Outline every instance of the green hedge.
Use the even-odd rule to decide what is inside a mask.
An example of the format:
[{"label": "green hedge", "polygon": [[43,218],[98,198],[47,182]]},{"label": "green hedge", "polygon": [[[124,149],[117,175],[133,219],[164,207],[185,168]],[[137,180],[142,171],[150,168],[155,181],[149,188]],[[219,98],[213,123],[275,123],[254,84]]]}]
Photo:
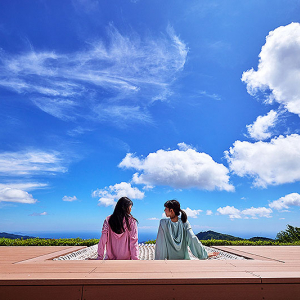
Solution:
[{"label": "green hedge", "polygon": [[[99,239],[82,239],[78,238],[72,239],[44,239],[40,238],[24,239],[14,239],[0,238],[0,246],[91,246],[97,244],[99,241]],[[265,246],[272,245],[300,245],[300,241],[289,243],[284,243],[277,241],[253,241],[241,240],[237,241],[217,240],[212,239],[210,240],[201,240],[202,244],[206,246],[249,246],[247,245],[256,246],[261,245]],[[156,240],[151,240],[144,243],[146,244],[155,244]]]},{"label": "green hedge", "polygon": [[[289,243],[284,243],[277,241],[256,241],[240,240],[236,241],[220,240],[216,240],[213,239],[209,240],[201,240],[202,244],[206,246],[255,246],[266,246],[273,245],[271,246],[277,245],[275,246],[286,245],[300,245],[300,241],[297,241]],[[147,244],[155,244],[156,240],[151,240],[144,243]]]},{"label": "green hedge", "polygon": [[16,239],[0,238],[0,246],[91,246],[97,244],[99,241],[99,239],[82,239],[78,238],[68,239],[44,239],[40,238],[24,239]]}]

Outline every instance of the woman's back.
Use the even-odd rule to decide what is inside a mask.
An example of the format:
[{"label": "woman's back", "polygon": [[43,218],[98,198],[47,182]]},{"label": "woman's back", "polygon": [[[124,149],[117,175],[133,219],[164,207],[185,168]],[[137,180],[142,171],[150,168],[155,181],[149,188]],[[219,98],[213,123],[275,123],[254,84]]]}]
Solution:
[{"label": "woman's back", "polygon": [[[173,260],[186,259],[190,259],[188,251],[188,246],[189,246],[193,254],[200,259],[205,259],[209,256],[206,251],[203,247],[201,243],[198,239],[193,232],[190,224],[187,220],[187,216],[185,212],[180,208],[180,203],[176,200],[169,200],[164,204],[166,217],[168,217],[171,219],[161,219],[159,227],[156,241],[155,258],[157,260],[168,259]],[[177,217],[181,214],[181,218]]]},{"label": "woman's back", "polygon": [[159,231],[157,236],[155,254],[155,259],[189,259],[187,247],[187,239],[186,228],[187,223],[183,223],[179,217],[178,222],[173,222],[169,219],[162,219],[160,222]]},{"label": "woman's back", "polygon": [[120,233],[115,233],[111,228],[109,223],[110,216],[105,219],[102,230],[102,234],[98,246],[98,259],[103,259],[105,246],[106,244],[106,254],[105,259],[114,260],[123,260],[138,259],[138,239],[137,226],[136,222],[134,218],[129,218],[130,230],[128,228],[126,224],[125,219],[123,224],[124,228],[124,232]]},{"label": "woman's back", "polygon": [[102,230],[102,234],[98,246],[98,259],[103,259],[105,248],[106,246],[106,254],[105,259],[119,260],[123,260],[138,259],[138,240],[137,221],[131,214],[131,210],[133,203],[129,198],[125,197],[121,197],[116,204],[113,214],[105,219]]}]

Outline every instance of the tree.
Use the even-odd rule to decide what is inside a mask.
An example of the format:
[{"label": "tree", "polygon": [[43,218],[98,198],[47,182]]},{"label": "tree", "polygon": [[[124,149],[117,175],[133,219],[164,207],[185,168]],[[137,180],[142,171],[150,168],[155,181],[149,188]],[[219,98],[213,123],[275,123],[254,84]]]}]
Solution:
[{"label": "tree", "polygon": [[277,234],[276,239],[280,242],[289,242],[300,241],[300,228],[298,227],[294,227],[290,225],[287,225],[287,229],[283,231],[281,231]]}]

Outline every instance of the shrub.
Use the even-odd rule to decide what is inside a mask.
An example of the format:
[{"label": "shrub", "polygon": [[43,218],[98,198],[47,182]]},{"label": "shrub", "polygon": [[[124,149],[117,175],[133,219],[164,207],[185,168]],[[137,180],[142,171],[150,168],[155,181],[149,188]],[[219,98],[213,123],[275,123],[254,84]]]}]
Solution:
[{"label": "shrub", "polygon": [[[224,240],[218,240],[212,239],[210,240],[201,240],[201,243],[206,246],[253,246],[257,246],[282,245],[300,245],[300,241],[291,242],[287,242],[273,241],[272,240],[268,241],[259,241],[239,240],[234,241]],[[146,242],[144,243],[146,244],[155,244],[157,240],[151,240]]]},{"label": "shrub", "polygon": [[97,244],[99,241],[99,239],[88,239],[86,240],[78,238],[72,239],[50,239],[34,238],[23,240],[25,239],[16,239],[0,238],[0,246],[91,246]]},{"label": "shrub", "polygon": [[276,238],[279,242],[292,243],[290,242],[300,241],[300,228],[298,227],[294,227],[290,225],[287,225],[287,229],[285,231],[281,231],[277,234]]}]

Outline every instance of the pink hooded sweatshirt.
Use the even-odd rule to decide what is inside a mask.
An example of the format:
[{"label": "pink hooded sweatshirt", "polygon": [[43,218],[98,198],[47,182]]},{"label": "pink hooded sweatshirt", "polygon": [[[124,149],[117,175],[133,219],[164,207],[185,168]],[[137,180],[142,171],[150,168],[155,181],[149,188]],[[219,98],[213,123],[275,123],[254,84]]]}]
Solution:
[{"label": "pink hooded sweatshirt", "polygon": [[111,260],[138,260],[139,253],[138,244],[138,238],[137,223],[134,218],[129,218],[130,230],[127,228],[125,218],[123,224],[124,228],[124,232],[120,234],[113,232],[108,222],[110,215],[105,220],[103,224],[102,233],[98,246],[98,260],[102,260],[104,255],[105,245],[106,247],[106,255],[104,259]]}]

